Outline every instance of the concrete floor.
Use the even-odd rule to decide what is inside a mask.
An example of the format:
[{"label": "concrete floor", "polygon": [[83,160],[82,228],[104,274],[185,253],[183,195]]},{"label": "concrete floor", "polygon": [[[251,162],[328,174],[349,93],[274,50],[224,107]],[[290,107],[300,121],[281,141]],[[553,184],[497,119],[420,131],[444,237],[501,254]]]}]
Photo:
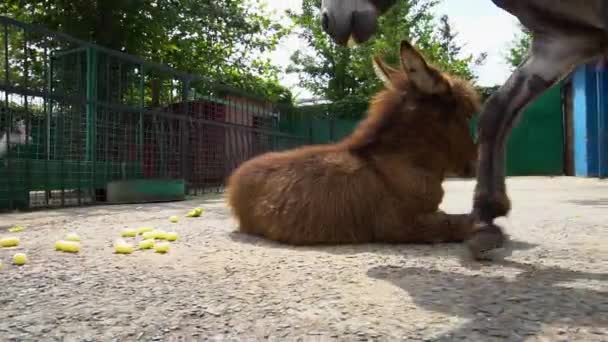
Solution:
[{"label": "concrete floor", "polygon": [[[64,340],[69,341],[159,341],[226,340],[322,341],[326,340],[499,341],[608,341],[608,182],[591,179],[534,177],[508,179],[508,189],[514,206],[510,217],[499,220],[514,241],[515,248],[510,257],[499,263],[479,264],[465,259],[463,245],[413,246],[364,245],[315,248],[293,248],[234,233],[235,226],[220,194],[183,202],[142,205],[103,206],[0,215],[0,236],[10,235],[4,229],[16,223],[28,228],[19,234],[22,243],[18,248],[0,249],[0,260],[5,264],[0,273],[0,341]],[[130,255],[113,255],[112,243],[122,229],[145,226],[177,231],[181,237],[166,256],[143,250]],[[446,196],[441,209],[454,213],[470,211],[474,182],[456,180],[445,182]],[[55,252],[52,244],[72,230],[82,237],[82,251],[77,255]],[[27,252],[31,262],[21,267],[10,265],[11,256],[18,251]],[[183,219],[188,209],[201,205],[208,211],[199,219]],[[182,219],[177,225],[167,222],[170,215],[180,215]]]}]

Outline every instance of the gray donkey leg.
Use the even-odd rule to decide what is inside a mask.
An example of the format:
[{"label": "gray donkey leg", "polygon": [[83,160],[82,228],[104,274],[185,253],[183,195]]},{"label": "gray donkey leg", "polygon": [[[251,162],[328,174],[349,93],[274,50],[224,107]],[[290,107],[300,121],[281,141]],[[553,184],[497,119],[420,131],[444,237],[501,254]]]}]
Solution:
[{"label": "gray donkey leg", "polygon": [[480,116],[479,127],[479,162],[473,208],[473,215],[475,219],[475,228],[467,243],[470,251],[475,259],[485,259],[490,257],[489,251],[502,247],[505,239],[501,229],[492,223],[495,218],[507,215],[510,210],[510,202],[505,189],[505,144],[511,131],[525,107],[575,67],[601,54],[601,41],[592,36],[581,36],[543,35],[534,36],[528,56],[502,87],[487,101]]}]

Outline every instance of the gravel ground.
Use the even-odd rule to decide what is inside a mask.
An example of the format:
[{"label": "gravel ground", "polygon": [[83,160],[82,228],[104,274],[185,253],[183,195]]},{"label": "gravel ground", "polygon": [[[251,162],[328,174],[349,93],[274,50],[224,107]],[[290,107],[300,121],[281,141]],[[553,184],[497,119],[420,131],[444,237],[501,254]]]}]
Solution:
[{"label": "gravel ground", "polygon": [[[0,236],[19,235],[22,242],[20,247],[0,249],[0,259],[5,264],[0,273],[0,341],[115,341],[272,340],[276,341],[375,340],[447,341],[608,341],[608,182],[589,179],[561,178],[515,178],[508,180],[514,208],[511,217],[500,221],[512,236],[515,249],[503,262],[481,264],[463,260],[464,246],[457,244],[431,246],[397,245],[370,245],[315,248],[292,248],[233,233],[235,225],[220,195],[210,195],[185,202],[143,205],[103,206],[0,215]],[[129,255],[113,255],[112,243],[122,229],[148,226],[177,231],[181,237],[166,255],[141,250]],[[473,181],[447,181],[443,210],[456,213],[470,210]],[[55,252],[52,244],[69,232],[76,232],[82,237],[82,250],[78,255]],[[168,216],[181,215],[199,204],[207,210],[203,216],[170,224]],[[10,264],[13,253],[25,251],[31,261],[21,268]],[[16,223],[28,227],[25,231],[11,235],[5,230]]]}]

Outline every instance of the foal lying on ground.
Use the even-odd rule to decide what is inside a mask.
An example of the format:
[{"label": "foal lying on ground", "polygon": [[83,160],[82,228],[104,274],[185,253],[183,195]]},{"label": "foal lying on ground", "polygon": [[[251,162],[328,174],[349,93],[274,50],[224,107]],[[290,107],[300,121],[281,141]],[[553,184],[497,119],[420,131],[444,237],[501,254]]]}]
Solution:
[{"label": "foal lying on ground", "polygon": [[449,76],[428,65],[420,54],[405,40],[401,45],[401,70],[392,69],[378,59],[374,59],[374,67],[379,78],[384,81],[385,87],[371,102],[367,117],[350,136],[335,144],[308,146],[284,152],[268,153],[245,162],[229,177],[227,191],[229,204],[240,225],[239,231],[294,245],[364,243],[372,242],[412,243],[462,242],[472,230],[472,221],[468,215],[449,215],[437,210],[443,198],[442,182],[448,173],[463,175],[470,171],[476,160],[476,147],[469,131],[467,121],[479,108],[479,96],[468,83]]}]

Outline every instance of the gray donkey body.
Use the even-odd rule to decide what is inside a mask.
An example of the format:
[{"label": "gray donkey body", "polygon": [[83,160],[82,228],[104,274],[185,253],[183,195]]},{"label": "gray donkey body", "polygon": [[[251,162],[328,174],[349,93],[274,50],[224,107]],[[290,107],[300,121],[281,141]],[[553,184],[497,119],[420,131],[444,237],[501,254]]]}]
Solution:
[{"label": "gray donkey body", "polygon": [[[604,56],[608,47],[608,0],[491,0],[495,5],[512,14],[532,33],[532,42],[527,57],[502,86],[487,100],[481,113],[478,127],[479,149],[479,158],[472,214],[476,222],[476,229],[467,241],[474,258],[483,259],[490,258],[492,251],[501,248],[505,241],[505,237],[501,229],[493,223],[496,218],[507,215],[512,207],[506,193],[505,176],[505,145],[512,129],[527,105],[578,66]],[[398,0],[322,0],[322,24],[325,31],[338,43],[344,46],[350,38],[359,43],[369,39],[375,32],[378,18]]]}]

